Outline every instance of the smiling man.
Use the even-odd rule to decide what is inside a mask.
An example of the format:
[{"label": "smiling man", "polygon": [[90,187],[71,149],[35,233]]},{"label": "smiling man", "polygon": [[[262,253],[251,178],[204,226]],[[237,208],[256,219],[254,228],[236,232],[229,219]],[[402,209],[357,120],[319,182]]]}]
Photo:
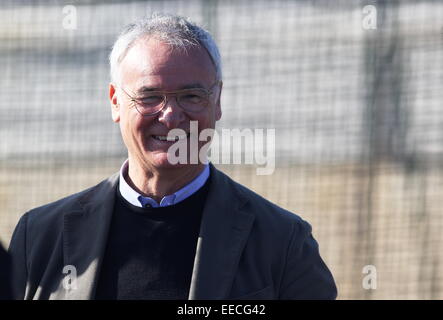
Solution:
[{"label": "smiling man", "polygon": [[[112,81],[109,90],[113,121],[118,124],[129,155],[119,172],[94,187],[26,213],[21,219],[14,233],[10,248],[13,264],[13,290],[16,299],[296,299],[335,299],[337,292],[332,275],[320,257],[317,243],[312,236],[310,225],[298,216],[275,205],[232,180],[206,161],[172,164],[167,157],[172,145],[190,140],[193,120],[198,124],[198,132],[213,128],[222,115],[220,99],[222,87],[221,63],[217,46],[207,31],[181,17],[169,15],[153,15],[128,26],[114,44],[110,59]],[[199,152],[206,142],[199,142],[196,150],[189,147],[188,153]],[[183,133],[171,140],[169,132],[179,129]]]},{"label": "smiling man", "polygon": [[[207,50],[198,44],[198,39],[187,40],[196,42],[192,45],[182,44],[182,48],[173,46],[165,40],[147,35],[141,35],[124,57],[119,57],[116,62],[121,61],[113,82],[110,86],[110,94],[113,120],[119,123],[123,139],[128,150],[128,181],[132,187],[160,202],[164,195],[173,194],[198,176],[204,170],[205,164],[186,164],[172,165],[168,159],[168,149],[176,142],[167,140],[168,132],[173,129],[181,129],[190,134],[190,121],[198,121],[199,130],[215,127],[215,122],[221,118],[220,96],[222,84],[214,64]],[[176,93],[169,98],[167,93]],[[193,104],[191,98],[198,102]]]}]

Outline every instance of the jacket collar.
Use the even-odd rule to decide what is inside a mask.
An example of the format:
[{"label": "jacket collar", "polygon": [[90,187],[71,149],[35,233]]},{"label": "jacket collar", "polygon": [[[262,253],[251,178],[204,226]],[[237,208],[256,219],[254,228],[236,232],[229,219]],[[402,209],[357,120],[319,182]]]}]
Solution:
[{"label": "jacket collar", "polygon": [[[242,193],[233,181],[210,164],[210,175],[211,183],[203,213],[190,288],[189,299],[223,299],[227,297],[231,288],[242,251],[246,243],[254,219],[254,215],[242,209],[248,200]],[[101,265],[106,246],[114,205],[116,189],[118,185],[119,174],[118,172],[88,192],[79,199],[81,210],[66,213],[64,223],[64,266],[73,265],[77,272],[76,285],[69,290],[62,290],[57,294],[57,298],[66,299],[94,299]]]},{"label": "jacket collar", "polygon": [[189,297],[190,300],[203,299],[224,299],[228,297],[241,254],[246,243],[254,218],[253,214],[242,210],[248,200],[241,192],[233,181],[210,164],[211,176],[211,183],[204,209],[194,265]]}]

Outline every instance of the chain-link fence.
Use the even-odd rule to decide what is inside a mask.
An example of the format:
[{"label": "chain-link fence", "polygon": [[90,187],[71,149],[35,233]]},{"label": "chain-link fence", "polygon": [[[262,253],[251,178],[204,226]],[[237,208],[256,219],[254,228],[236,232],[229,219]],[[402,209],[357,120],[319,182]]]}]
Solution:
[{"label": "chain-link fence", "polygon": [[[0,135],[0,239],[6,246],[19,217],[29,209],[91,186],[118,170],[126,155],[118,128],[111,120],[107,93],[109,80],[107,58],[113,42],[123,26],[144,14],[167,12],[190,17],[210,30],[219,45],[223,62],[224,85],[222,96],[223,116],[218,128],[252,128],[275,129],[275,151],[276,167],[273,175],[259,176],[251,165],[219,165],[222,170],[272,201],[300,215],[311,223],[323,257],[335,276],[341,299],[418,299],[443,298],[442,208],[443,204],[443,173],[441,164],[443,148],[443,113],[439,112],[443,95],[443,2],[437,1],[176,1],[3,1],[0,10]],[[370,286],[365,286],[367,265],[375,266],[377,278]]]}]

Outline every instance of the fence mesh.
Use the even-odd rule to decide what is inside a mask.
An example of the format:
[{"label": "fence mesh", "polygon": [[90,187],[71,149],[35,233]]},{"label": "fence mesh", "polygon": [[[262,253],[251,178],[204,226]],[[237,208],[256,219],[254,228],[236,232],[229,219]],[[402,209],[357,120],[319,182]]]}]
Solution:
[{"label": "fence mesh", "polygon": [[[222,96],[223,117],[217,128],[275,129],[275,170],[272,175],[258,176],[254,165],[217,165],[232,177],[274,202],[300,215],[311,223],[323,257],[337,280],[340,299],[443,299],[443,217],[440,212],[443,205],[443,115],[441,104],[443,96],[443,3],[439,1],[215,1],[7,1],[0,8],[0,176],[0,240],[7,247],[14,227],[21,215],[28,210],[93,185],[118,170],[126,155],[117,124],[112,123],[107,93],[109,80],[107,58],[113,42],[123,26],[144,14],[167,12],[190,17],[210,30],[219,45],[223,62],[224,85]],[[365,289],[363,267],[375,265],[377,273],[377,289]]]}]

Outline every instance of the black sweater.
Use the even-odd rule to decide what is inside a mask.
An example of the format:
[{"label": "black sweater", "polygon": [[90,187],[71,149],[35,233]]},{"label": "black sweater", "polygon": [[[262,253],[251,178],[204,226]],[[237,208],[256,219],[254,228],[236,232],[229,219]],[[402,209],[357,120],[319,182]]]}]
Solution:
[{"label": "black sweater", "polygon": [[172,206],[153,208],[142,208],[134,206],[125,200],[117,189],[117,193],[107,246],[104,257],[97,288],[96,299],[129,299],[133,300],[148,299],[187,299],[189,291],[198,236],[203,209],[210,181],[208,180],[204,186],[188,198]]}]

